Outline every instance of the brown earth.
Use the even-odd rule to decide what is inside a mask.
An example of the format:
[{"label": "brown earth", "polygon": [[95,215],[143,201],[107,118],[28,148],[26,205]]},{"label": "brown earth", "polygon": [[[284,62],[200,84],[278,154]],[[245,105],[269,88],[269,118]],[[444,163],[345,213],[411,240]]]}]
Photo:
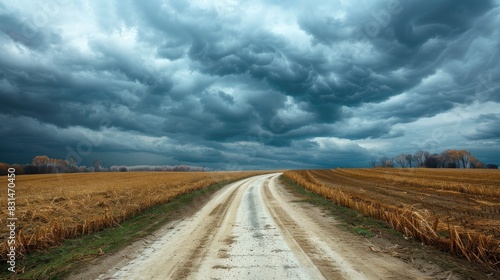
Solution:
[{"label": "brown earth", "polygon": [[500,238],[500,173],[493,170],[478,170],[474,172],[461,170],[398,169],[393,170],[375,169],[340,169],[336,170],[315,170],[307,171],[312,177],[324,184],[341,190],[355,197],[366,200],[406,208],[410,207],[419,210],[428,211],[432,223],[439,218],[438,230],[445,234],[450,226],[456,226],[468,231],[491,235],[498,239]]}]

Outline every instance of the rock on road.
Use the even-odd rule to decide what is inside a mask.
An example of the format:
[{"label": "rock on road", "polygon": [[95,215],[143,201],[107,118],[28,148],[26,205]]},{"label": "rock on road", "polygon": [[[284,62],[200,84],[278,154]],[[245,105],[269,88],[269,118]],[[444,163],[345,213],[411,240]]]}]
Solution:
[{"label": "rock on road", "polygon": [[100,279],[288,279],[427,279],[427,277],[411,266],[398,259],[372,252],[367,246],[349,238],[350,233],[343,232],[334,226],[334,221],[324,222],[330,217],[323,217],[318,209],[301,203],[294,203],[294,196],[279,185],[278,178],[280,173],[256,176],[236,182],[218,191],[210,201],[194,215],[163,230],[161,235],[130,261],[101,275]]}]

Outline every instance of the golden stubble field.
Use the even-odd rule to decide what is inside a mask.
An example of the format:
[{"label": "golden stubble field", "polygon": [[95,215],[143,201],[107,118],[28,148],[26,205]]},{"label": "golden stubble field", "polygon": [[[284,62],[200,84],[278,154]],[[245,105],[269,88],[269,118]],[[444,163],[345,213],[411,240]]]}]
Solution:
[{"label": "golden stubble field", "polygon": [[[68,238],[73,238],[101,230],[107,227],[116,226],[121,222],[152,206],[165,203],[177,196],[191,192],[218,183],[264,173],[266,172],[121,172],[119,173],[88,173],[64,174],[21,175],[16,177],[16,206],[17,230],[16,250],[21,254],[55,245]],[[2,227],[0,230],[1,256],[6,257],[8,231],[8,227]],[[5,218],[9,215],[5,206],[2,211]]]},{"label": "golden stubble field", "polygon": [[478,261],[497,268],[500,266],[500,170],[431,169],[412,169],[376,168],[372,169],[301,170],[285,172],[285,176],[311,191],[321,195],[336,203],[359,211],[365,215],[385,221],[393,228],[401,232],[406,236],[455,254],[463,256],[472,261]]}]

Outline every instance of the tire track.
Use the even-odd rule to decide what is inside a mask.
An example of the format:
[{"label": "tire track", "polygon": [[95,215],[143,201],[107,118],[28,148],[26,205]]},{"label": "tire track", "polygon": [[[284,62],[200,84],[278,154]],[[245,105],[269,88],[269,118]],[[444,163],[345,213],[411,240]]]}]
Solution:
[{"label": "tire track", "polygon": [[174,272],[171,277],[173,279],[184,279],[188,276],[199,266],[202,256],[206,254],[207,248],[206,244],[213,242],[212,240],[215,236],[214,233],[221,225],[233,200],[240,188],[243,184],[234,189],[224,201],[216,206],[209,214],[206,221],[209,226],[204,232],[200,238],[196,240],[195,249],[185,258],[183,263]]},{"label": "tire track", "polygon": [[317,207],[312,207],[313,211],[307,211],[304,206],[295,205],[291,202],[294,198],[281,187],[277,186],[277,177],[273,177],[263,191],[269,207],[275,218],[280,223],[283,230],[291,243],[295,242],[317,267],[326,279],[432,279],[400,260],[375,254],[369,249],[370,244],[362,239],[349,233],[342,232],[334,225],[324,221],[330,218],[322,219]]},{"label": "tire track", "polygon": [[161,237],[144,249],[140,255],[123,267],[119,269],[111,275],[101,275],[98,279],[186,279],[197,267],[206,251],[206,245],[212,240],[217,228],[222,222],[222,218],[226,216],[229,206],[239,192],[238,191],[241,187],[256,179],[257,176],[236,182],[217,192],[212,199],[193,216],[179,223],[175,224],[173,228],[167,228]]},{"label": "tire track", "polygon": [[[289,243],[292,243],[292,248],[295,247],[299,249],[301,254],[305,254],[310,261],[317,267],[323,276],[328,279],[368,279],[365,275],[353,268],[351,264],[340,255],[334,251],[324,242],[318,239],[317,235],[312,235],[309,226],[307,229],[302,226],[294,219],[289,215],[293,213],[296,218],[298,214],[295,211],[286,213],[287,207],[284,207],[283,203],[279,203],[275,195],[270,189],[267,181],[263,190],[267,205],[273,217],[277,222],[280,228],[285,234]],[[272,186],[274,189],[274,181],[271,181]],[[272,180],[277,179],[274,176]]]}]

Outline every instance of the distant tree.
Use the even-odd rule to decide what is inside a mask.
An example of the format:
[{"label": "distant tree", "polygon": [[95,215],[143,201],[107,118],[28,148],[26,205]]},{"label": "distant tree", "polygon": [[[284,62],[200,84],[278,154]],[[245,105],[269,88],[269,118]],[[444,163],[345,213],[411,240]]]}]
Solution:
[{"label": "distant tree", "polygon": [[127,172],[128,171],[126,167],[123,166],[119,168],[119,171],[122,172]]},{"label": "distant tree", "polygon": [[370,162],[370,164],[373,168],[377,167],[377,160],[376,159],[372,159]]},{"label": "distant tree", "polygon": [[444,166],[442,167],[447,168],[458,168],[457,164],[455,163],[457,162],[451,161],[445,161]]},{"label": "distant tree", "polygon": [[414,163],[414,156],[410,154],[406,154],[408,155],[405,155],[406,162],[408,167],[411,168],[413,167]]},{"label": "distant tree", "polygon": [[39,168],[36,166],[32,164],[27,164],[23,166],[25,174],[39,174],[40,172]]},{"label": "distant tree", "polygon": [[446,157],[447,156],[445,156],[441,154],[437,154],[435,157],[438,163],[438,168],[445,168],[447,163],[448,163],[448,161]]},{"label": "distant tree", "polygon": [[96,158],[98,159],[94,159],[93,164],[93,165],[95,172],[101,171],[100,170],[102,166],[101,163],[102,163],[100,158]]},{"label": "distant tree", "polygon": [[441,162],[441,164],[437,167],[444,168],[456,168],[457,166],[458,159],[458,155],[456,152],[456,150],[446,150],[440,154]]},{"label": "distant tree", "polygon": [[69,163],[67,160],[55,159],[53,159],[54,165],[55,165],[56,173],[66,173],[70,172],[70,168]]},{"label": "distant tree", "polygon": [[32,161],[32,165],[36,167],[37,174],[38,173],[49,173],[49,162],[50,160],[48,156],[44,155],[42,156],[35,156]]},{"label": "distant tree", "polygon": [[469,168],[473,168],[480,169],[487,168],[486,164],[480,161],[476,158],[473,156],[469,156],[468,161],[469,159]]},{"label": "distant tree", "polygon": [[162,167],[161,171],[172,171],[173,169],[173,167],[171,166],[166,165]]},{"label": "distant tree", "polygon": [[[381,167],[393,167],[396,165],[403,168],[408,167],[447,168],[486,168],[486,164],[481,162],[466,150],[449,149],[439,154],[431,154],[426,151],[418,151],[413,154],[401,154],[393,158],[384,157],[380,158],[379,162]],[[371,161],[372,166],[376,165],[377,162]]]},{"label": "distant tree", "polygon": [[86,166],[79,166],[78,168],[78,172],[85,173],[85,172],[89,172],[89,171]]},{"label": "distant tree", "polygon": [[173,171],[183,172],[192,171],[192,168],[190,166],[186,165],[177,165],[173,167]]},{"label": "distant tree", "polygon": [[13,164],[12,166],[16,171],[15,170],[16,175],[26,174],[25,173],[23,166],[19,164]]},{"label": "distant tree", "polygon": [[417,151],[414,155],[414,160],[416,164],[416,166],[421,167],[425,166],[424,165],[424,162],[430,157],[430,153],[426,151]]},{"label": "distant tree", "polygon": [[38,167],[40,167],[48,165],[49,161],[49,157],[45,155],[41,156],[35,156],[32,161],[32,164]]},{"label": "distant tree", "polygon": [[[445,163],[444,167],[453,168],[471,168],[471,159],[474,159],[477,166],[479,163],[476,158],[472,156],[470,152],[466,150],[459,150],[452,149],[444,151],[441,155],[445,158]],[[474,167],[472,168],[476,168],[478,167]]]},{"label": "distant tree", "polygon": [[6,175],[8,174],[8,170],[10,166],[8,164],[4,163],[0,163],[0,175]]},{"label": "distant tree", "polygon": [[476,162],[477,163],[479,163],[479,161],[473,157],[469,151],[463,150],[459,150],[461,151],[458,151],[459,160],[462,168],[470,168],[471,159],[473,158]]},{"label": "distant tree", "polygon": [[393,158],[383,157],[380,160],[380,165],[381,167],[390,168],[394,167],[394,160]]},{"label": "distant tree", "polygon": [[77,165],[78,163],[75,157],[74,156],[70,156],[68,159],[68,162],[69,172],[78,172],[78,167]]},{"label": "distant tree", "polygon": [[498,169],[499,166],[496,164],[488,164],[485,166],[489,169]]},{"label": "distant tree", "polygon": [[424,166],[427,168],[437,168],[440,164],[440,162],[439,155],[437,155],[435,154],[428,157],[424,162]]},{"label": "distant tree", "polygon": [[406,159],[407,155],[405,154],[401,154],[399,155],[394,158],[394,162],[401,167],[404,168],[406,167],[407,160]]},{"label": "distant tree", "polygon": [[76,166],[70,166],[69,161],[60,159],[52,159],[45,155],[43,156],[35,156],[32,161],[32,166],[29,166],[27,171],[25,165],[25,172],[30,174],[37,173],[57,173],[76,172]]}]

